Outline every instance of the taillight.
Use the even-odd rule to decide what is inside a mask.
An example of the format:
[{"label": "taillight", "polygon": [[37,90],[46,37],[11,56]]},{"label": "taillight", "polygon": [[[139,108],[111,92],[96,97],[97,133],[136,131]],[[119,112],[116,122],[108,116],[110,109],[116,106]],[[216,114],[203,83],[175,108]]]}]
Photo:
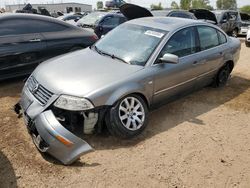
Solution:
[{"label": "taillight", "polygon": [[95,41],[99,39],[97,35],[93,35],[92,34],[91,39]]}]

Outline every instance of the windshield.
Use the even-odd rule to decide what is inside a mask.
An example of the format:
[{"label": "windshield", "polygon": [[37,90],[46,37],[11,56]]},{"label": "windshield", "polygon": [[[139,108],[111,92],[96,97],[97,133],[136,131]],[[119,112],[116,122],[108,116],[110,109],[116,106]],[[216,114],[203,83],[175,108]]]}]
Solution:
[{"label": "windshield", "polygon": [[167,31],[157,29],[138,25],[130,24],[126,23],[119,26],[115,29],[109,33],[103,38],[97,42],[95,46],[98,51],[104,54],[107,54],[118,59],[122,60],[127,63],[135,65],[140,65],[144,66],[151,55],[162,39],[167,33]]},{"label": "windshield", "polygon": [[101,19],[106,13],[104,12],[95,12],[91,13],[81,18],[78,22],[82,24],[91,25],[93,25]]}]

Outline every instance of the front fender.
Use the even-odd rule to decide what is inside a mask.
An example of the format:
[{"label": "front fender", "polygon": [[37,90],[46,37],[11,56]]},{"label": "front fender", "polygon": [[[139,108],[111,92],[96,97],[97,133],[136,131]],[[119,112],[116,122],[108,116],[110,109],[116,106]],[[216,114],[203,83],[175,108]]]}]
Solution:
[{"label": "front fender", "polygon": [[144,96],[147,101],[144,101],[148,104],[150,104],[150,91],[145,88],[146,87],[137,83],[131,83],[128,85],[126,85],[114,91],[109,97],[106,101],[106,105],[112,105],[117,101],[122,98],[130,94],[134,93],[138,93]]}]

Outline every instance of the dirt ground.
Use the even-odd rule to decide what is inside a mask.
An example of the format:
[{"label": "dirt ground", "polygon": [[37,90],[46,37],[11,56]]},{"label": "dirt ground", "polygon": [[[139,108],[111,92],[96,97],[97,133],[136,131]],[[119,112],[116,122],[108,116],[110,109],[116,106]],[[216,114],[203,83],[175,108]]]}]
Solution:
[{"label": "dirt ground", "polygon": [[246,48],[243,42],[240,59],[226,87],[220,89],[206,88],[162,107],[152,112],[150,116],[150,122],[145,132],[137,138],[129,141],[119,140],[107,135],[90,136],[87,141],[97,150],[84,156],[71,166],[63,166],[52,158],[44,157],[37,151],[28,134],[22,119],[18,119],[11,108],[18,101],[23,84],[21,79],[17,79],[0,83],[0,187],[115,187],[199,187],[217,187],[221,188],[240,187],[250,187],[250,48]]}]

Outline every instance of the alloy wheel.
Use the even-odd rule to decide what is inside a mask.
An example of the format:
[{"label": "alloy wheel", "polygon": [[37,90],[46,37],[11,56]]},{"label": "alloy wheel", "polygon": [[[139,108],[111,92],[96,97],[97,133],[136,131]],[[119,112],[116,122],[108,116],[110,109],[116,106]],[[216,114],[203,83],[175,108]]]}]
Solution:
[{"label": "alloy wheel", "polygon": [[145,112],[144,108],[142,104],[137,98],[133,97],[125,97],[121,102],[119,106],[119,117],[124,127],[130,130],[135,131],[139,129],[143,126],[145,118]]}]

